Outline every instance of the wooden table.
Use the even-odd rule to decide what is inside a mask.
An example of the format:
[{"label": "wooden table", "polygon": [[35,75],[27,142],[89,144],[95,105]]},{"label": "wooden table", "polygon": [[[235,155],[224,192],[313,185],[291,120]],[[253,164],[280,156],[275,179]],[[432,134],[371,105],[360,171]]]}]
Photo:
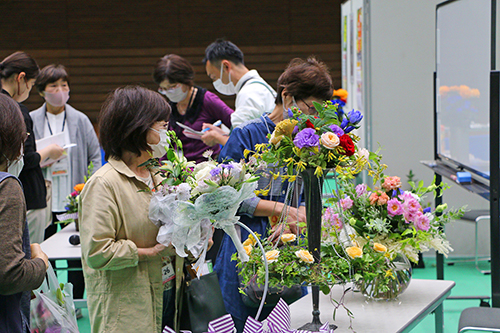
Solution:
[{"label": "wooden table", "polygon": [[[368,301],[360,292],[348,292],[345,297],[344,304],[353,313],[352,330],[348,327],[352,324],[344,308],[338,308],[336,315],[337,320],[333,321],[332,316],[334,307],[330,300],[330,296],[320,292],[320,303],[319,308],[321,313],[320,317],[322,323],[328,322],[338,326],[334,333],[351,332],[389,333],[396,332],[409,332],[431,312],[436,311],[436,332],[443,333],[443,318],[442,303],[450,293],[455,284],[453,281],[412,279],[408,289],[394,301]],[[312,320],[312,304],[311,293],[304,297],[290,306],[291,312],[291,327],[296,329]],[[335,286],[331,294],[335,300],[340,300],[343,290],[342,286]]]}]

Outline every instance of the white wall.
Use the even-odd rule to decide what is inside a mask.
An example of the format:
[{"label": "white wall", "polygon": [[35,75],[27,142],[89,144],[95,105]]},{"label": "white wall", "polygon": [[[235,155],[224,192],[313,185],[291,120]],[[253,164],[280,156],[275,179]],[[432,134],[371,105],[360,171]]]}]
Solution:
[{"label": "white wall", "polygon": [[[435,5],[443,1],[429,0],[369,0],[367,8],[370,19],[371,82],[367,82],[367,90],[371,90],[371,134],[372,150],[376,150],[379,143],[383,150],[384,160],[388,167],[387,174],[400,176],[403,181],[411,168],[417,177],[429,185],[434,175],[432,171],[420,163],[421,160],[432,160],[434,155],[433,128],[433,73],[435,69]],[[473,223],[459,221],[446,227],[447,236],[455,250],[452,255],[457,256],[472,255],[474,250]],[[453,188],[445,192],[444,199],[450,206],[460,207],[465,204],[474,209],[489,209],[489,202],[447,181]],[[480,253],[489,253],[489,227],[487,221],[480,227]]]}]

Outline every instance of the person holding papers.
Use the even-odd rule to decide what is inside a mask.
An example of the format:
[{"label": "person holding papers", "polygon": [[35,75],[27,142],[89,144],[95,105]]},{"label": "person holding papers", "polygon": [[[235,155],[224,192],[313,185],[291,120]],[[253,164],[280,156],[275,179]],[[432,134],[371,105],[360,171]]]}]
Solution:
[{"label": "person holding papers", "polygon": [[208,123],[217,125],[218,121],[229,128],[231,127],[231,115],[234,111],[229,107],[213,93],[203,88],[194,85],[194,70],[190,63],[182,57],[174,54],[169,54],[160,59],[156,64],[153,75],[154,80],[160,87],[158,91],[169,99],[172,112],[169,125],[169,129],[174,130],[183,144],[184,153],[187,159],[198,163],[208,160],[202,154],[208,149],[213,150],[213,158],[216,158],[220,150],[220,145],[208,146],[201,141],[203,123]]},{"label": "person holding papers", "polygon": [[[52,181],[52,202],[53,222],[57,221],[56,214],[65,213],[65,207],[68,203],[66,199],[74,190],[74,186],[84,182],[84,178],[87,174],[88,167],[92,163],[94,172],[101,167],[101,156],[99,143],[93,126],[87,116],[67,103],[70,91],[69,84],[70,79],[64,66],[51,64],[42,69],[36,80],[35,85],[39,93],[46,101],[41,107],[30,113],[34,123],[34,135],[37,140],[53,138],[62,148],[66,148],[63,157],[43,168],[44,178]],[[79,299],[83,298],[84,290],[84,280],[82,271],[68,271],[68,280],[74,284],[74,298]],[[68,261],[68,267],[81,268],[81,263],[77,261]],[[53,229],[52,234],[56,231],[56,224],[49,227]],[[51,234],[50,230],[47,235]]]},{"label": "person holding papers", "polygon": [[21,103],[27,99],[38,75],[40,70],[35,60],[29,55],[23,52],[15,52],[4,59],[0,64],[0,75],[2,87],[2,93],[14,99],[19,105],[25,121],[26,129],[28,135],[24,147],[24,165],[21,172],[18,177],[23,186],[27,209],[27,217],[30,239],[31,243],[41,243],[44,239],[44,230],[46,226],[48,213],[46,207],[47,207],[46,196],[47,192],[43,175],[40,166],[40,162],[50,157],[55,159],[60,157],[64,151],[56,145],[50,145],[42,149],[38,149],[35,141],[35,137],[33,133],[33,122],[30,116],[28,108]]}]

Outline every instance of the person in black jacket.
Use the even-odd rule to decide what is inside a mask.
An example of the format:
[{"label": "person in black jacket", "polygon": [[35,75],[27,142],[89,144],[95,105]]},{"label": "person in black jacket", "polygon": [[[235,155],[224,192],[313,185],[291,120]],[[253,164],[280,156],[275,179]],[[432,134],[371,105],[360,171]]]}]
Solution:
[{"label": "person in black jacket", "polygon": [[24,189],[24,193],[28,212],[27,213],[28,227],[30,231],[31,242],[38,243],[43,241],[43,232],[47,224],[46,186],[40,166],[40,162],[50,158],[56,159],[61,156],[64,150],[57,145],[51,145],[37,152],[35,138],[33,131],[33,123],[28,108],[20,103],[27,99],[32,88],[39,73],[39,68],[35,60],[29,55],[23,52],[15,52],[4,59],[0,64],[0,76],[2,87],[2,93],[9,96],[19,103],[25,122],[28,136],[24,146],[24,166],[19,176]]}]

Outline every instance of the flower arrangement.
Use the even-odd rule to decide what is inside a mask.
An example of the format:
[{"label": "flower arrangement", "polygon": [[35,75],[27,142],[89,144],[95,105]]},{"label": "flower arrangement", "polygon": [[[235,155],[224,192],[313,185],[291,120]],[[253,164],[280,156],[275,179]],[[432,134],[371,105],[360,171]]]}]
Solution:
[{"label": "flower arrangement", "polygon": [[209,239],[212,232],[212,226],[223,229],[234,241],[238,238],[239,253],[243,260],[248,259],[233,226],[240,219],[236,215],[239,204],[244,200],[255,196],[254,192],[259,178],[253,175],[262,165],[252,163],[238,162],[218,163],[210,158],[210,151],[204,155],[210,160],[196,165],[187,161],[182,152],[182,143],[176,136],[174,131],[169,131],[168,134],[171,147],[166,147],[166,155],[167,159],[159,164],[154,160],[150,160],[147,164],[159,166],[159,174],[164,178],[155,190],[150,205],[149,214],[150,220],[160,228],[157,238],[158,242],[167,246],[171,244],[175,247],[177,254],[183,257],[187,256],[186,249],[196,257],[200,257],[199,263],[203,263]]},{"label": "flower arrangement", "polygon": [[288,110],[288,118],[278,123],[274,131],[269,137],[269,143],[255,145],[255,153],[245,149],[245,156],[251,153],[258,160],[264,161],[270,165],[287,168],[287,174],[281,177],[290,181],[296,180],[296,172],[300,172],[307,168],[315,168],[315,175],[321,177],[324,171],[338,166],[349,167],[355,173],[360,171],[363,165],[362,158],[368,153],[364,150],[358,150],[356,143],[360,139],[351,132],[360,126],[359,124],[363,117],[359,111],[353,110],[345,114],[340,103],[345,103],[338,100],[327,101],[322,105],[314,101],[313,103],[318,115],[308,115],[295,108]]},{"label": "flower arrangement", "polygon": [[84,183],[81,183],[74,186],[73,190],[74,190],[71,194],[66,197],[67,204],[65,207],[66,213],[60,214],[56,216],[60,220],[56,223],[66,223],[77,222],[78,218],[78,212],[80,200],[80,194],[84,188],[85,184],[92,174],[94,167],[93,162],[90,162],[87,169],[87,174],[84,178]]},{"label": "flower arrangement", "polygon": [[432,248],[445,255],[452,250],[447,240],[442,227],[454,219],[458,219],[463,215],[465,208],[461,208],[457,210],[448,210],[446,204],[439,205],[434,211],[429,207],[423,207],[422,205],[427,194],[440,195],[448,186],[443,183],[438,186],[433,181],[431,185],[427,186],[421,181],[417,184],[410,182],[411,190],[403,191],[400,177],[384,175],[385,165],[380,164],[380,156],[373,154],[376,168],[369,171],[375,185],[371,188],[366,184],[354,185],[352,175],[348,173],[339,174],[339,190],[326,202],[332,205],[327,210],[329,219],[341,223],[345,221],[347,231],[352,239],[361,249],[365,244],[373,242],[382,244],[387,248],[390,255],[400,252],[407,256],[411,261],[418,262],[418,252],[423,252]]}]

